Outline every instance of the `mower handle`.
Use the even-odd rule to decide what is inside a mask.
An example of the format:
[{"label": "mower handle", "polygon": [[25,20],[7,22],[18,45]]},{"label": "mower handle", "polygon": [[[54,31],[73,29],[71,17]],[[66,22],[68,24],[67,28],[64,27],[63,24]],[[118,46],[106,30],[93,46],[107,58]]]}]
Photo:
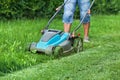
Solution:
[{"label": "mower handle", "polygon": [[50,19],[48,22],[48,23],[45,28],[45,29],[49,29],[48,28],[50,24],[53,20],[54,18],[60,11],[63,7],[68,1],[69,0],[65,0],[67,1],[65,2],[61,5],[60,5],[54,14]]}]

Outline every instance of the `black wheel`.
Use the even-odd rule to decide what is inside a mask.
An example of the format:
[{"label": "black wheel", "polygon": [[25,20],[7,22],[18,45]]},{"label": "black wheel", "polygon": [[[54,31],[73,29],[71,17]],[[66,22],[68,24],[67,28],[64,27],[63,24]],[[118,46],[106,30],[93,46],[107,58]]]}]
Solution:
[{"label": "black wheel", "polygon": [[79,37],[80,38],[76,38],[74,41],[73,48],[74,46],[74,51],[78,53],[78,52],[83,51],[83,39]]},{"label": "black wheel", "polygon": [[63,48],[59,46],[57,46],[56,48],[55,46],[54,52],[54,56],[57,56],[55,57],[62,55],[63,51]]}]

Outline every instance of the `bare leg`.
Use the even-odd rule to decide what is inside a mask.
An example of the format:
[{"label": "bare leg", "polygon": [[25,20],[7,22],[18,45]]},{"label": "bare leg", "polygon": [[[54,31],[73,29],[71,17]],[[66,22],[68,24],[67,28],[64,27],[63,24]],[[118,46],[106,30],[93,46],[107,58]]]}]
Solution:
[{"label": "bare leg", "polygon": [[83,24],[84,30],[84,37],[88,37],[89,36],[89,32],[90,22]]},{"label": "bare leg", "polygon": [[71,24],[64,23],[64,32],[70,32]]},{"label": "bare leg", "polygon": [[89,39],[89,32],[90,22],[83,24],[84,30],[84,42],[90,42]]}]

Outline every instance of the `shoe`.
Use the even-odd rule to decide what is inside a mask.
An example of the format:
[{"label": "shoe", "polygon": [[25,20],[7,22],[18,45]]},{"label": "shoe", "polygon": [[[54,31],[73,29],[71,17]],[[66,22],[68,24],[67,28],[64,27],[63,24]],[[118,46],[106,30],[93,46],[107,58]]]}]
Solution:
[{"label": "shoe", "polygon": [[90,42],[89,37],[84,37],[84,40],[83,41],[87,43],[89,43]]}]

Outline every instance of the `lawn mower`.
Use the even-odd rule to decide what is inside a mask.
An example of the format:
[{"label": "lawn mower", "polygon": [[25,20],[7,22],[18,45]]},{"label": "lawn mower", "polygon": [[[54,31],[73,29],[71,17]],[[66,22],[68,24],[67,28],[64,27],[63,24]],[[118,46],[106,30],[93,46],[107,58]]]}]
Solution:
[{"label": "lawn mower", "polygon": [[[48,22],[48,23],[44,30],[41,31],[42,35],[41,39],[37,42],[32,42],[29,46],[28,50],[35,53],[37,52],[44,53],[48,55],[54,55],[56,56],[61,55],[68,52],[73,51],[76,53],[82,51],[83,49],[83,38],[82,38],[78,35],[74,37],[70,36],[72,35],[72,33],[76,32],[81,25],[88,11],[86,13],[82,20],[80,22],[78,26],[70,33],[66,33],[60,30],[52,29],[48,29],[48,28],[50,24],[54,18],[67,2],[68,1],[70,0],[66,0],[66,2],[64,2],[54,14],[50,19]],[[94,2],[94,0],[93,1],[91,4],[89,9],[88,10],[90,9]]]}]

